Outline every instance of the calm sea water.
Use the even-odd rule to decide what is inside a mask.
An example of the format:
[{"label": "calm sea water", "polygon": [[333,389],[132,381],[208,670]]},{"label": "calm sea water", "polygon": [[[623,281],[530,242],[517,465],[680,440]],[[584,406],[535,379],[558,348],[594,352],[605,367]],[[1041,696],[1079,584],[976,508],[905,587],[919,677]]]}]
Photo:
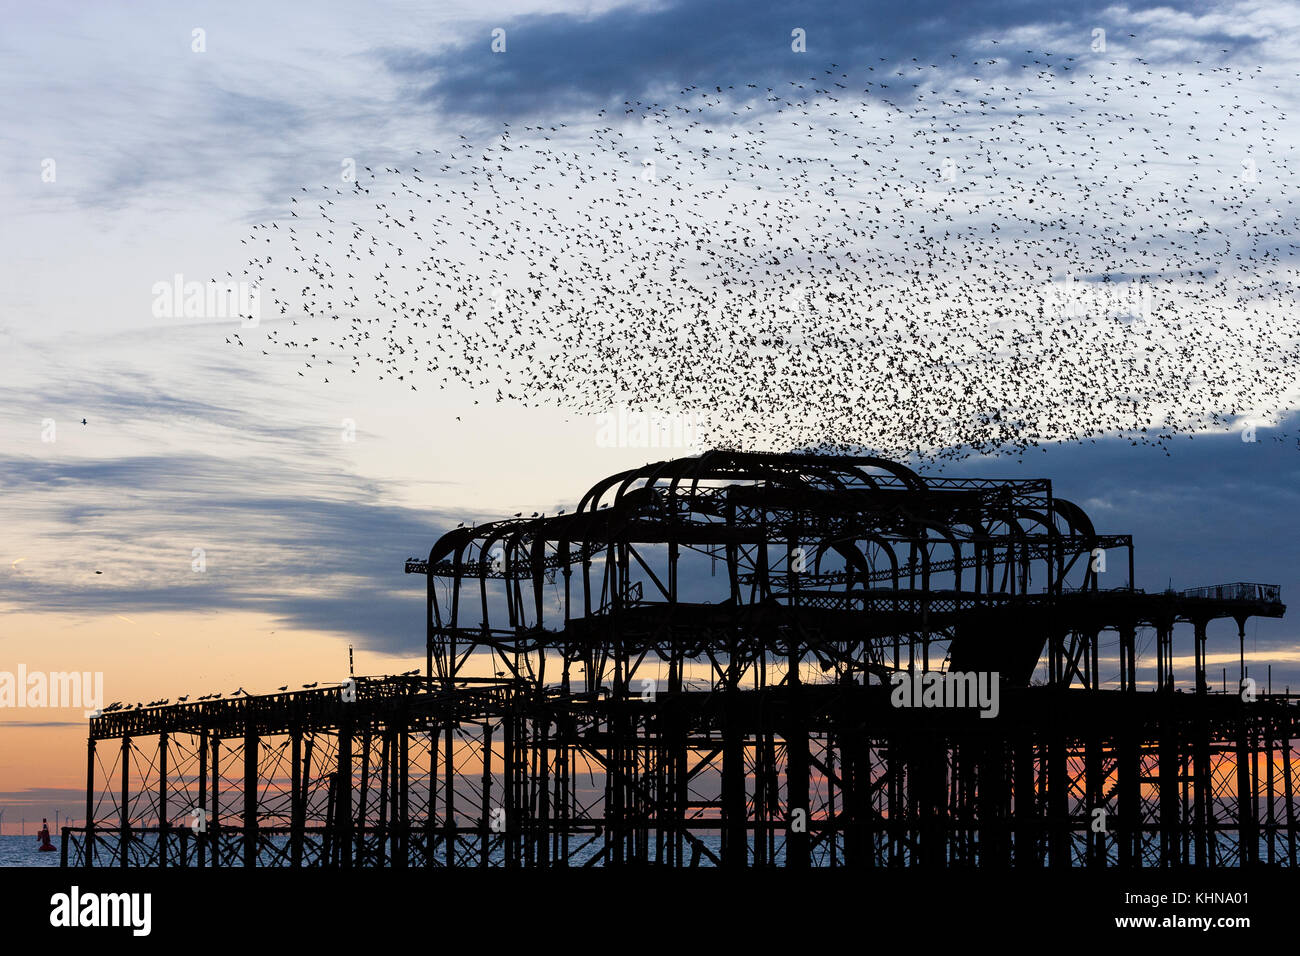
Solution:
[{"label": "calm sea water", "polygon": [[[60,859],[60,852],[41,852],[37,851],[38,841],[32,833],[25,836],[11,835],[0,836],[0,866],[12,867],[25,866],[58,867]],[[51,840],[58,847],[58,837],[52,833]]]}]

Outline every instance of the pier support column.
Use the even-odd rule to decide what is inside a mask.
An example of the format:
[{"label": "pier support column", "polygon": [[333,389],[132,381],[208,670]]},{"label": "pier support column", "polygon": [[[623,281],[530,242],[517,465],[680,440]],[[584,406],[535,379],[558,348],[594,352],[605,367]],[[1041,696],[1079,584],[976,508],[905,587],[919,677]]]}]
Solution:
[{"label": "pier support column", "polygon": [[211,864],[214,868],[221,864],[220,855],[220,805],[219,801],[220,757],[220,739],[214,736],[210,741],[211,751],[211,808],[207,821],[208,840],[211,847]]},{"label": "pier support column", "polygon": [[350,719],[344,719],[339,728],[339,737],[335,788],[336,794],[334,821],[337,831],[336,844],[338,848],[339,862],[343,868],[350,869],[353,864],[353,848],[352,839],[353,821],[352,788],[353,759],[352,752],[352,728]]},{"label": "pier support column", "polygon": [[[95,866],[95,737],[91,737],[86,742],[86,866]],[[1291,776],[1289,772],[1286,779],[1290,782]]]},{"label": "pier support column", "polygon": [[1180,861],[1181,830],[1183,825],[1178,780],[1181,762],[1179,726],[1177,720],[1166,710],[1165,716],[1160,725],[1159,760],[1159,814],[1161,865],[1168,867],[1177,866]]},{"label": "pier support column", "polygon": [[159,773],[158,796],[158,825],[159,829],[158,844],[158,866],[164,869],[167,865],[168,823],[167,804],[168,754],[169,734],[163,731],[159,739]]},{"label": "pier support column", "polygon": [[305,824],[305,791],[307,779],[302,757],[302,734],[300,728],[296,727],[291,732],[291,812],[290,861],[292,868],[301,868],[303,860],[303,848]]},{"label": "pier support column", "polygon": [[258,834],[257,816],[259,779],[258,774],[259,738],[250,716],[246,729],[244,744],[243,830],[243,855],[245,867],[249,868],[257,866]]},{"label": "pier support column", "polygon": [[[805,869],[810,865],[811,823],[809,805],[809,738],[803,710],[803,693],[798,670],[799,662],[797,653],[790,656],[788,685],[789,697],[787,722],[784,732],[786,747],[786,866],[795,869]],[[803,825],[800,831],[792,830],[791,823],[796,810],[802,810]]]},{"label": "pier support column", "polygon": [[1037,809],[1035,773],[1034,744],[1032,733],[1026,728],[1021,728],[1013,743],[1014,753],[1014,814],[1015,866],[1020,867],[1037,866]]},{"label": "pier support column", "polygon": [[129,846],[131,838],[130,828],[129,799],[129,771],[131,748],[131,737],[124,737],[121,744],[120,818],[119,825],[119,865],[124,868],[128,865]]},{"label": "pier support column", "polygon": [[1142,840],[1140,786],[1140,746],[1134,729],[1126,726],[1117,735],[1116,743],[1119,797],[1118,809],[1119,851],[1119,867],[1124,868],[1136,868],[1142,866],[1141,847]]},{"label": "pier support column", "polygon": [[1195,666],[1196,692],[1201,694],[1208,693],[1208,682],[1206,674],[1206,636],[1207,622],[1203,619],[1198,619],[1193,622],[1194,630]]},{"label": "pier support column", "polygon": [[1119,629],[1120,639],[1120,670],[1121,690],[1136,691],[1136,650],[1135,646],[1136,628],[1132,623],[1126,623],[1121,625]]},{"label": "pier support column", "polygon": [[730,685],[724,693],[723,739],[721,796],[723,825],[722,864],[729,868],[744,868],[748,861],[748,835],[746,805],[746,770],[744,764],[745,743],[740,724],[738,694]]},{"label": "pier support column", "polygon": [[1236,743],[1237,826],[1239,845],[1239,863],[1243,866],[1255,863],[1258,858],[1258,827],[1256,817],[1257,809],[1255,783],[1251,770],[1251,762],[1254,752],[1254,733],[1252,727],[1248,725],[1249,719],[1243,714]]}]

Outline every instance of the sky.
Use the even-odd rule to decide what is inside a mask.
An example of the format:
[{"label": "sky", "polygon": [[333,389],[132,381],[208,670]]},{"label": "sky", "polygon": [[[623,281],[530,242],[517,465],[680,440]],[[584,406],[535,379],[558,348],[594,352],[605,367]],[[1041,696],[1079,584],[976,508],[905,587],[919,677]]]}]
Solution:
[{"label": "sky", "polygon": [[[397,673],[423,664],[422,583],[401,568],[459,522],[572,506],[599,477],[667,455],[660,449],[608,446],[590,412],[495,402],[463,387],[413,393],[389,379],[303,379],[295,359],[231,347],[232,318],[157,316],[156,284],[241,274],[251,226],[288,220],[290,199],[306,185],[337,181],[344,160],[370,166],[499,134],[502,125],[576,120],[685,85],[781,84],[827,65],[988,54],[991,44],[1087,54],[1097,28],[1111,38],[1108,58],[1187,70],[1197,58],[1293,80],[1298,8],[1264,0],[1238,3],[906,3],[259,3],[9,4],[1,34],[0,269],[0,485],[6,502],[0,552],[0,671],[102,671],[106,700],[141,700],[341,679],[352,645],[359,673]],[[950,474],[1051,477],[1055,493],[1084,505],[1100,530],[1134,535],[1140,588],[1189,587],[1237,580],[1281,584],[1284,601],[1298,592],[1300,450],[1262,428],[1253,444],[1234,432],[1176,438],[1166,452],[1114,438],[1039,447],[1020,457],[971,458],[944,466]],[[0,711],[0,801],[4,833],[58,810],[76,815],[84,770],[85,717],[74,708]],[[1251,622],[1246,646],[1254,675],[1271,665],[1274,685],[1300,686],[1296,624],[1286,620]],[[1212,663],[1237,659],[1232,624],[1211,628]],[[1291,125],[1270,162],[1284,167],[1300,139]],[[1281,110],[1293,110],[1296,84],[1283,82],[1269,94]],[[807,52],[791,51],[793,28],[806,31]],[[491,51],[496,29],[505,30],[506,52]]]}]

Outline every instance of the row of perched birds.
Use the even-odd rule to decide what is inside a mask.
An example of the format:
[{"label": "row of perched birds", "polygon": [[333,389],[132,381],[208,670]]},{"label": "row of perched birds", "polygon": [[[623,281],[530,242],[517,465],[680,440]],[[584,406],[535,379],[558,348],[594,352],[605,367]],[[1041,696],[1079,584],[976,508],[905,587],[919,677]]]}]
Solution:
[{"label": "row of perched birds", "polygon": [[[170,699],[159,699],[143,704],[138,702],[133,706],[119,702],[114,702],[102,708],[102,713],[111,713],[121,710],[133,710],[170,705]],[[228,698],[251,697],[252,695],[241,687],[227,694],[216,692],[195,697],[195,702]],[[304,689],[314,689],[320,686],[318,681],[300,685]],[[419,675],[419,668],[402,673],[400,676],[407,677]],[[187,703],[191,698],[187,695],[176,698],[178,704]],[[289,691],[289,684],[278,687],[279,692]],[[327,684],[326,687],[342,686],[344,685]],[[360,682],[371,678],[358,678]]]},{"label": "row of perched birds", "polygon": [[[143,704],[138,702],[133,706],[119,702],[115,702],[102,708],[102,713],[111,713],[120,710],[133,710],[170,705],[170,699],[158,699]],[[195,702],[228,698],[248,697],[254,696],[241,687],[227,695],[216,692],[195,697]],[[191,698],[187,695],[176,698],[178,704],[187,703]],[[301,685],[306,689],[317,687],[317,683]],[[287,691],[287,686],[279,689]]]},{"label": "row of perched birds", "polygon": [[1279,422],[1296,404],[1297,333],[1286,312],[1296,293],[1292,146],[1276,83],[1259,71],[1198,62],[1190,70],[1026,50],[1025,56],[928,63],[882,59],[852,73],[837,66],[781,86],[689,86],[666,103],[628,101],[620,111],[600,110],[591,122],[511,127],[477,147],[463,135],[448,149],[416,150],[410,161],[362,163],[353,182],[301,187],[278,219],[253,226],[244,273],[272,304],[260,328],[233,333],[232,345],[293,358],[303,378],[371,375],[408,390],[468,387],[486,401],[564,407],[583,414],[646,409],[693,424],[700,443],[743,448],[862,448],[923,461],[1025,451],[1051,441],[1092,441],[1119,434],[1135,445],[1165,446],[1174,436]]}]

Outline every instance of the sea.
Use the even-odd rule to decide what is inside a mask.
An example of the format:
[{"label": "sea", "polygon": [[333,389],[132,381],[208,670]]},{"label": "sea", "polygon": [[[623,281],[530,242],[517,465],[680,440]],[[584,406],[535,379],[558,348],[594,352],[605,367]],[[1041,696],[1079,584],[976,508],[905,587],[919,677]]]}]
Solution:
[{"label": "sea", "polygon": [[[34,834],[0,836],[0,867],[58,867],[60,860],[60,852],[39,852],[37,848],[39,844]],[[52,833],[51,838],[57,848],[58,836]]]}]

